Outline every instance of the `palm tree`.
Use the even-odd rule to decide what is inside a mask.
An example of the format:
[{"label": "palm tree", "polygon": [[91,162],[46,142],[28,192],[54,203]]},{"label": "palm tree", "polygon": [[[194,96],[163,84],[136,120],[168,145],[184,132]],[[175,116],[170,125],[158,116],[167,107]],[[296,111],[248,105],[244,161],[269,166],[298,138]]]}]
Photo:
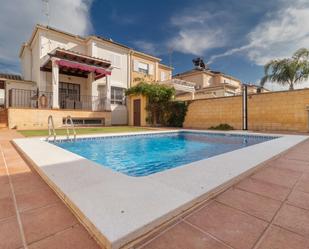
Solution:
[{"label": "palm tree", "polygon": [[309,49],[301,48],[295,52],[291,58],[278,59],[269,61],[264,67],[265,76],[261,79],[260,83],[262,87],[268,81],[277,83],[283,86],[289,86],[289,90],[294,90],[294,85],[303,82],[309,78]]}]

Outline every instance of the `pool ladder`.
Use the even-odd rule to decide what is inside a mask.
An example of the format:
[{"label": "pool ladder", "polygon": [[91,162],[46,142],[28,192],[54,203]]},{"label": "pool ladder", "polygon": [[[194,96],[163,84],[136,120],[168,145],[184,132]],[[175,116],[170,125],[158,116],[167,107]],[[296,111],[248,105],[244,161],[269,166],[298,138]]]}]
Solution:
[{"label": "pool ladder", "polygon": [[52,115],[49,115],[48,118],[48,136],[46,140],[49,141],[49,139],[53,134],[54,140],[55,143],[56,139],[56,134],[54,126],[53,118]]},{"label": "pool ladder", "polygon": [[[69,129],[70,127],[73,132],[74,142],[76,139],[76,133],[73,121],[71,116],[69,115],[68,115],[65,120],[65,124],[67,132],[67,137],[68,141],[70,138],[70,131]],[[70,125],[69,127],[68,121],[70,121]]]}]

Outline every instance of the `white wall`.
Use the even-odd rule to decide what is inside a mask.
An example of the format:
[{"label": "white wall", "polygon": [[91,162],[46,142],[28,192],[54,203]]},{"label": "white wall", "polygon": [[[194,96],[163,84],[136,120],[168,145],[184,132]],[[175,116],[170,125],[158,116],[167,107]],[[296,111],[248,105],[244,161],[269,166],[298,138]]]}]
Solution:
[{"label": "white wall", "polygon": [[[21,58],[22,70],[22,75],[25,79],[35,81],[41,92],[42,91],[51,91],[51,74],[46,72],[40,71],[40,67],[45,63],[48,58],[48,54],[56,48],[61,48],[70,50],[91,56],[113,61],[113,68],[111,78],[111,86],[115,86],[124,88],[128,88],[129,83],[128,74],[128,50],[119,46],[102,41],[94,41],[90,39],[87,44],[86,41],[78,38],[67,36],[63,34],[39,29],[34,39],[30,50],[24,52]],[[68,77],[60,75],[60,81],[62,81],[81,84],[81,94],[97,96],[99,95],[98,90],[98,85],[105,85],[106,79],[104,78],[95,81],[90,84],[89,79],[87,86],[87,79],[75,77]],[[115,124],[127,124],[127,110],[126,106],[117,107],[115,104],[112,110],[116,112],[113,114]]]},{"label": "white wall", "polygon": [[109,44],[101,43],[96,42],[95,45],[92,56],[97,57],[103,59],[110,60],[112,63],[113,71],[112,69],[111,81],[111,85],[119,87],[126,88],[128,87],[128,52],[124,49]]},{"label": "white wall", "polygon": [[9,90],[11,89],[15,89],[32,90],[36,90],[36,84],[31,82],[27,82],[13,81],[8,81],[6,82],[5,91],[5,100],[6,108],[8,108],[9,100]]},{"label": "white wall", "polygon": [[[91,51],[91,56],[97,57],[103,59],[112,61],[112,67],[113,67],[111,76],[111,86],[119,87],[127,89],[129,84],[128,73],[129,68],[128,67],[128,57],[129,55],[127,50],[116,45],[109,44],[103,41],[101,42],[94,42],[92,41],[89,45],[88,51]],[[111,121],[113,125],[124,125],[128,123],[128,111],[126,106],[122,105],[112,104],[111,107],[112,112],[112,116]],[[95,84],[99,84],[103,83],[106,79],[102,79],[94,82]]]},{"label": "white wall", "polygon": [[31,52],[29,48],[30,47],[25,47],[22,56],[21,61],[21,65],[22,75],[24,80],[28,80],[31,81],[32,79],[31,71],[32,69],[32,63]]}]

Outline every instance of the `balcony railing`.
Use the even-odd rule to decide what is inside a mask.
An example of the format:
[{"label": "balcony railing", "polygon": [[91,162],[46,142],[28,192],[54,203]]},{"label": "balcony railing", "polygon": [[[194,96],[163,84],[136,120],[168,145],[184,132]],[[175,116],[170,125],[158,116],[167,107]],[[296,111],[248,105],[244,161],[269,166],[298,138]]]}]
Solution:
[{"label": "balcony railing", "polygon": [[86,95],[70,94],[59,94],[59,105],[60,109],[75,109],[79,110],[100,111],[104,111],[105,109],[105,102],[106,98],[95,96]]},{"label": "balcony railing", "polygon": [[11,89],[9,91],[9,107],[22,108],[29,108],[33,109],[34,108],[51,109],[52,107],[52,93],[50,92],[44,92],[36,90]]},{"label": "balcony railing", "polygon": [[[9,107],[20,108],[29,108],[34,109],[38,108],[43,109],[52,109],[53,103],[52,104],[53,98],[53,93],[34,90],[10,89],[9,92]],[[99,111],[105,111],[105,102],[106,98],[95,96],[84,95],[70,94],[59,94],[59,108],[62,109],[78,110]]]}]

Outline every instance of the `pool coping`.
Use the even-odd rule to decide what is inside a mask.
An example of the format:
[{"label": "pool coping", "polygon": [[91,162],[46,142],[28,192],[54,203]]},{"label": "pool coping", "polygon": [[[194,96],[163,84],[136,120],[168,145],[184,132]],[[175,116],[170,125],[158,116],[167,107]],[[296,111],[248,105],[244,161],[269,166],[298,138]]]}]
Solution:
[{"label": "pool coping", "polygon": [[269,160],[308,138],[307,136],[257,133],[238,131],[226,132],[185,129],[181,130],[153,131],[145,132],[84,135],[78,137],[105,137],[130,135],[159,134],[182,131],[247,135],[262,136],[281,136],[278,138],[202,160],[143,177],[134,177],[125,175],[104,167],[99,167],[96,163],[47,142],[40,138],[30,138],[14,139],[13,143],[22,154],[34,167],[42,177],[55,191],[70,208],[101,245],[107,248],[119,248],[131,245],[133,240],[138,241],[145,235],[157,229],[164,223],[169,221],[224,189],[255,170]]}]

